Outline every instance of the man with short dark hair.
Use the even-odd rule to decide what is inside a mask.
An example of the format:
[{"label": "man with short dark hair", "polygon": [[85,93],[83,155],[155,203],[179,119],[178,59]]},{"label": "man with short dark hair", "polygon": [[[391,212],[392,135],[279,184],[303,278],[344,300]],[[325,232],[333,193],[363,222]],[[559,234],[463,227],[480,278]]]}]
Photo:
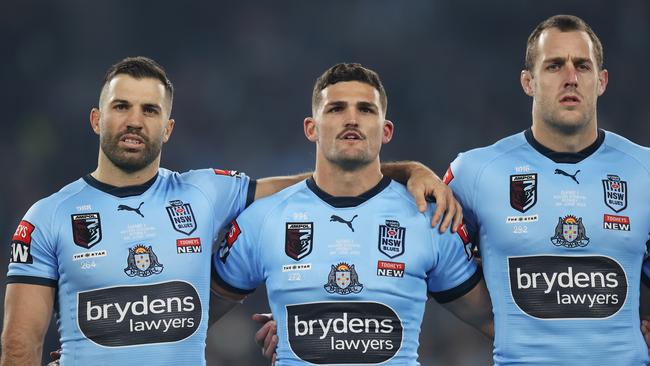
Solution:
[{"label": "man with short dark hair", "polygon": [[[93,131],[101,138],[97,169],[32,206],[13,235],[5,303],[4,326],[2,336],[2,365],[29,366],[40,364],[43,338],[56,303],[62,346],[61,365],[93,365],[104,364],[139,365],[203,365],[210,289],[209,281],[212,245],[221,230],[254,199],[270,194],[300,180],[303,176],[270,178],[255,181],[234,170],[206,169],[177,173],[160,167],[162,145],[170,139],[175,123],[171,117],[173,88],[163,69],[153,60],[143,57],[123,59],[108,70],[101,92],[99,106],[91,110],[90,121]],[[411,183],[421,191],[435,191],[440,199],[445,199],[444,191],[429,182]],[[423,176],[429,174],[417,166],[400,170]],[[441,226],[446,226],[450,220],[449,214]],[[448,202],[452,212],[456,204]]]},{"label": "man with short dark hair", "polygon": [[602,45],[590,27],[579,17],[558,14],[542,22],[530,35],[527,46],[525,68],[521,73],[521,85],[526,94],[533,98],[532,127],[523,132],[503,139],[493,145],[463,153],[452,163],[445,178],[462,204],[470,237],[480,250],[484,274],[494,308],[494,365],[646,365],[650,360],[639,326],[639,289],[641,285],[641,270],[650,230],[650,150],[597,127],[596,104],[608,84],[608,72],[603,68]]},{"label": "man with short dark hair", "polygon": [[381,174],[379,153],[382,145],[392,140],[394,124],[386,118],[387,101],[385,91],[376,73],[358,64],[339,64],[330,68],[316,81],[312,101],[312,116],[304,119],[304,131],[307,138],[316,144],[316,158],[314,176],[253,204],[233,222],[229,234],[214,258],[216,271],[214,289],[223,298],[238,302],[262,283],[266,284],[270,306],[277,324],[277,365],[302,364],[370,364],[417,365],[418,338],[426,301],[430,295],[459,317],[487,334],[491,334],[491,306],[479,269],[472,259],[471,246],[462,231],[440,233],[431,228],[430,222],[435,206],[431,204],[423,216],[418,210],[415,202],[404,187]]}]

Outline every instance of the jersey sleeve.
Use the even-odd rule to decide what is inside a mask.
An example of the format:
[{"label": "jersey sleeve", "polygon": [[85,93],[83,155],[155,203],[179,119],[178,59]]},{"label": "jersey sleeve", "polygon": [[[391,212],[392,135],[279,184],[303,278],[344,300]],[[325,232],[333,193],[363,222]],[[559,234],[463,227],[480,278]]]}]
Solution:
[{"label": "jersey sleeve", "polygon": [[7,278],[7,283],[22,283],[35,284],[56,287],[58,279],[58,263],[56,253],[56,236],[53,229],[55,213],[53,212],[54,208],[40,200],[31,207],[19,224],[11,239],[10,256]]},{"label": "jersey sleeve", "polygon": [[249,205],[253,202],[255,194],[256,182],[243,173],[233,170],[209,169],[202,169],[198,170],[192,170],[182,174],[185,180],[200,187],[207,197],[212,201],[212,205],[214,212],[214,217],[225,222],[230,222],[236,217]]},{"label": "jersey sleeve", "polygon": [[475,185],[477,172],[473,171],[474,167],[469,161],[466,154],[461,153],[450,165],[442,180],[453,190],[454,195],[461,205],[463,209],[464,223],[466,227],[466,231],[475,244],[478,244],[478,237],[477,233],[479,224],[477,221],[477,216],[474,210],[474,196],[476,188]]},{"label": "jersey sleeve", "polygon": [[264,271],[261,264],[261,253],[259,239],[262,218],[256,218],[250,209],[231,222],[231,226],[218,251],[213,254],[213,277],[220,286],[232,292],[242,294],[248,294],[254,291],[256,287],[264,281]]},{"label": "jersey sleeve", "polygon": [[448,231],[442,234],[435,231],[432,235],[434,247],[434,266],[427,274],[427,283],[430,294],[440,303],[444,303],[452,301],[462,296],[475,287],[482,277],[481,273],[471,255],[471,243],[463,238],[461,234]]}]

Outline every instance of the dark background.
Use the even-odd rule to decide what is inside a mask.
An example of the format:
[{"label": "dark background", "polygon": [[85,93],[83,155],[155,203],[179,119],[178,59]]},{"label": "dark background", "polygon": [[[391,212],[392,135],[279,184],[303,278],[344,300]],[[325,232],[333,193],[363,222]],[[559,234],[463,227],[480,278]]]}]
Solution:
[{"label": "dark background", "polygon": [[[557,13],[576,14],[591,24],[603,42],[611,81],[599,107],[599,125],[644,145],[650,145],[650,103],[648,61],[650,54],[650,3],[644,0],[596,1],[480,1],[476,0],[258,1],[44,1],[0,1],[1,105],[4,120],[0,142],[0,167],[4,173],[0,199],[0,230],[7,243],[21,217],[32,203],[96,168],[97,139],[88,125],[89,109],[97,103],[103,73],[110,65],[126,56],[147,55],[165,66],[177,90],[173,115],[177,123],[172,139],[163,151],[163,166],[177,171],[205,167],[242,170],[255,177],[293,173],[313,169],[314,147],[302,134],[302,119],[310,113],[311,88],[316,77],[337,61],[360,62],[380,73],[389,95],[388,118],[396,123],[395,137],[382,153],[383,160],[418,159],[441,174],[458,152],[492,143],[502,137],[525,129],[530,124],[530,100],[521,90],[518,78],[522,66],[527,36],[538,22]],[[429,304],[422,328],[420,359],[423,365],[490,365],[490,345],[476,332],[450,318],[450,314],[436,304]],[[248,314],[267,309],[265,292],[260,288],[246,304],[222,320],[211,330],[207,350],[209,365],[264,365],[251,335],[256,328]],[[46,347],[54,347],[55,333],[50,333]]]}]

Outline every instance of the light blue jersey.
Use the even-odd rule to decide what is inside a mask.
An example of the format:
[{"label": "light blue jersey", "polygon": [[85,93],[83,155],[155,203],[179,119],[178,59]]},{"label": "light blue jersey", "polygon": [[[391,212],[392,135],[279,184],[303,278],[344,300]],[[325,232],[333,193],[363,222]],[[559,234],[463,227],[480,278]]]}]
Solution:
[{"label": "light blue jersey", "polygon": [[358,197],[332,197],[318,188],[312,179],[297,184],[267,198],[257,201],[235,221],[223,246],[214,258],[217,273],[216,278],[222,287],[243,294],[251,293],[260,283],[266,283],[271,309],[278,324],[279,345],[277,349],[278,365],[329,364],[362,364],[417,365],[417,350],[421,323],[428,293],[443,303],[465,295],[482,278],[475,264],[466,253],[464,243],[458,235],[449,233],[440,234],[430,225],[433,206],[424,214],[419,213],[413,199],[403,185],[384,178],[375,188]]},{"label": "light blue jersey", "polygon": [[212,245],[220,231],[252,200],[255,184],[246,176],[229,171],[206,169],[179,174],[160,168],[155,178],[140,186],[117,188],[99,182],[89,175],[70,184],[55,194],[36,203],[27,213],[13,236],[8,282],[44,285],[57,288],[57,316],[62,345],[61,366],[112,365],[203,365],[208,312]]},{"label": "light blue jersey", "polygon": [[452,164],[445,177],[462,205],[470,237],[479,245],[485,277],[494,308],[496,336],[494,346],[495,365],[601,365],[634,366],[644,365],[649,361],[647,349],[640,331],[639,312],[639,291],[641,270],[650,230],[650,150],[634,144],[618,135],[600,130],[597,142],[581,152],[573,154],[553,152],[538,144],[529,130],[502,140],[491,146],[460,154]]}]

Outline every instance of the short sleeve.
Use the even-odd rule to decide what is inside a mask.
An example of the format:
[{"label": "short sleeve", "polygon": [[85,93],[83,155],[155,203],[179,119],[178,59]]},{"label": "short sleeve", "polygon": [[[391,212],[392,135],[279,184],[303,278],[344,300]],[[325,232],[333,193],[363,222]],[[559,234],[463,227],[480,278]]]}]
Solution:
[{"label": "short sleeve", "polygon": [[465,243],[464,239],[459,234],[448,231],[442,234],[433,230],[434,267],[427,274],[427,281],[428,289],[431,294],[438,302],[443,303],[452,301],[462,296],[474,288],[481,278],[481,273],[467,248],[471,248],[471,243]]},{"label": "short sleeve", "polygon": [[231,226],[218,251],[213,254],[213,262],[215,271],[213,275],[218,284],[229,291],[242,294],[252,293],[264,280],[264,272],[261,264],[259,235],[261,224],[250,215],[248,210],[231,222]]},{"label": "short sleeve", "polygon": [[476,213],[473,206],[474,200],[476,174],[472,171],[472,167],[467,160],[465,154],[459,154],[457,158],[451,163],[443,179],[446,184],[452,189],[454,195],[461,205],[463,209],[464,222],[467,232],[476,245],[478,237],[477,233],[479,225]]},{"label": "short sleeve", "polygon": [[10,263],[8,268],[7,283],[23,283],[36,284],[56,287],[58,279],[58,263],[56,255],[56,237],[52,229],[52,219],[55,215],[49,205],[40,201],[32,206],[18,225],[11,239],[10,254]]},{"label": "short sleeve", "polygon": [[225,222],[230,222],[236,217],[249,205],[253,202],[255,194],[256,182],[243,173],[233,170],[211,169],[202,169],[198,170],[192,170],[182,174],[184,180],[199,187],[211,202],[214,212],[214,217]]}]

